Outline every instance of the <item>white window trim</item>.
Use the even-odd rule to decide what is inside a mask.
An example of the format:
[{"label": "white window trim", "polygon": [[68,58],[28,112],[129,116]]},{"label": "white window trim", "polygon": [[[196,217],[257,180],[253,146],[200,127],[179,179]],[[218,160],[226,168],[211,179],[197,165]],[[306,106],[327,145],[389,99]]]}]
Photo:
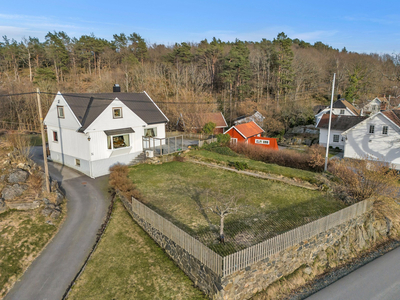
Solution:
[{"label": "white window trim", "polygon": [[[369,125],[368,132],[370,134],[374,134],[375,132],[375,125]],[[372,131],[371,133],[371,129],[372,127]]]},{"label": "white window trim", "polygon": [[[63,119],[65,119],[65,113],[64,106],[62,106],[58,105],[57,108],[57,114],[58,118]],[[60,108],[62,111],[62,117],[60,114]]]},{"label": "white window trim", "polygon": [[[126,134],[122,134],[107,136],[107,150],[113,151],[117,151],[121,149],[125,149],[132,148],[132,141],[131,134],[127,133]],[[126,135],[127,135],[129,140],[129,146],[122,147],[116,148],[114,148],[114,144],[113,139],[115,137],[122,136]],[[111,148],[108,148],[108,137],[110,137],[111,143]]]},{"label": "white window trim", "polygon": [[81,166],[81,162],[80,159],[75,158],[75,166],[80,167]]},{"label": "white window trim", "polygon": [[[158,136],[157,127],[147,127],[149,128],[144,128],[144,137],[156,137]],[[146,131],[150,129],[154,129],[154,131],[155,135],[153,136],[146,136]]]},{"label": "white window trim", "polygon": [[[332,139],[333,142],[335,143],[339,143],[340,139],[340,135],[336,134],[333,134]],[[337,137],[337,141],[335,141],[335,137]]]},{"label": "white window trim", "polygon": [[[388,132],[389,126],[385,125],[382,127],[382,135],[388,135]],[[386,133],[385,131],[386,128]]]},{"label": "white window trim", "polygon": [[[112,110],[113,119],[118,119],[123,118],[122,109],[122,107],[113,107]],[[115,116],[115,110],[120,110],[120,116]]]},{"label": "white window trim", "polygon": [[237,144],[238,140],[237,138],[231,138],[230,140],[231,144]]},{"label": "white window trim", "polygon": [[[58,131],[52,130],[53,134],[52,137],[52,141],[56,143],[58,143],[59,140]],[[55,140],[55,134],[57,136],[57,140]]]}]

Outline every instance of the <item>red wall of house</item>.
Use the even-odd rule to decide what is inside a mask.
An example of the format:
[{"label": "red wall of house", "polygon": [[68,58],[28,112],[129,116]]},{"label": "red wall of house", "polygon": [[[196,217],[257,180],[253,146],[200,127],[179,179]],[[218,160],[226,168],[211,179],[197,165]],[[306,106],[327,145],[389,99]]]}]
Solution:
[{"label": "red wall of house", "polygon": [[245,140],[242,135],[237,132],[233,127],[232,129],[231,129],[225,133],[228,134],[232,137],[230,138],[236,138],[238,142],[242,142],[245,141]]},{"label": "red wall of house", "polygon": [[[271,149],[278,150],[278,146],[277,141],[275,138],[255,137],[251,137],[248,139],[248,143],[254,145],[259,146],[265,148]],[[269,141],[269,144],[257,143],[256,144],[256,140]]]}]

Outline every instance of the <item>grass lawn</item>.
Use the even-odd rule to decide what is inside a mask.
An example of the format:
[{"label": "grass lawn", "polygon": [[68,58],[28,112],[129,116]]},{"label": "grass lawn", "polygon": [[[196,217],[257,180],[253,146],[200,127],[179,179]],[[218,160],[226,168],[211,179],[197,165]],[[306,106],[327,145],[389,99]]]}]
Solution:
[{"label": "grass lawn", "polygon": [[36,210],[22,211],[11,210],[0,214],[0,298],[2,298],[13,283],[19,278],[34,259],[53,236],[56,232],[62,218],[60,218],[56,221],[52,220],[54,225],[47,225],[45,217],[41,214],[39,209]]},{"label": "grass lawn", "polygon": [[[130,172],[130,177],[137,187],[147,205],[196,238],[221,255],[227,255],[304,224],[334,212],[344,207],[342,203],[323,192],[309,190],[279,182],[261,179],[186,162],[172,162],[159,165],[152,165],[144,164],[131,167]],[[227,217],[225,223],[225,244],[218,244],[218,233],[219,217],[213,214],[208,210],[202,210],[210,200],[207,196],[206,190],[211,190],[227,197],[233,193],[239,196],[239,203],[245,207],[238,213]]]},{"label": "grass lawn", "polygon": [[143,300],[164,299],[208,299],[201,291],[194,287],[190,279],[168,257],[163,251],[131,218],[120,201],[116,201],[110,222],[103,237],[80,278],[77,281],[67,299],[139,299]]},{"label": "grass lawn", "polygon": [[297,178],[311,183],[315,183],[319,182],[318,174],[313,172],[297,169],[281,166],[274,164],[270,164],[259,161],[252,160],[240,155],[236,157],[229,156],[220,154],[215,152],[204,150],[198,150],[194,151],[191,151],[184,155],[195,158],[204,161],[209,162],[213,162],[226,164],[230,161],[234,162],[238,161],[247,163],[249,168],[249,169],[258,171],[280,175],[290,178]]}]

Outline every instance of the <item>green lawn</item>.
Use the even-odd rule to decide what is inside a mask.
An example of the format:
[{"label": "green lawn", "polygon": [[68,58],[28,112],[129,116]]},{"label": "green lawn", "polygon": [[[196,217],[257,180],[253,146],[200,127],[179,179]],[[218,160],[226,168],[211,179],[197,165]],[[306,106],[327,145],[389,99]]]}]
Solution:
[{"label": "green lawn", "polygon": [[319,174],[313,172],[297,169],[281,166],[274,164],[270,164],[259,161],[252,160],[243,156],[239,156],[235,157],[224,155],[215,152],[204,150],[193,150],[184,155],[186,156],[208,162],[214,162],[219,163],[226,164],[230,161],[234,162],[238,161],[243,162],[247,162],[249,169],[263,172],[268,173],[280,175],[290,178],[296,178],[313,183],[318,183],[319,179],[318,178]]},{"label": "green lawn", "polygon": [[208,299],[201,291],[194,287],[190,279],[168,257],[165,253],[132,219],[123,206],[119,199],[114,205],[112,217],[104,235],[80,278],[77,281],[67,299],[139,299],[144,300],[163,299]]},{"label": "green lawn", "polygon": [[50,225],[46,223],[46,219],[41,213],[39,209],[28,211],[21,211],[11,210],[0,214],[0,298],[2,298],[10,287],[23,273],[33,260],[48,242],[56,232],[62,218],[56,221],[52,220],[55,225]]},{"label": "green lawn", "polygon": [[[221,255],[226,255],[237,251],[336,211],[344,207],[342,203],[323,192],[305,189],[279,182],[257,178],[187,162],[172,162],[159,165],[150,165],[144,164],[131,167],[129,176],[136,185],[147,205],[196,238]],[[238,213],[227,217],[225,224],[225,244],[218,244],[218,233],[219,217],[213,214],[208,210],[201,210],[214,199],[207,198],[207,189],[222,195],[227,198],[235,193],[239,198],[239,202],[244,208]]]}]

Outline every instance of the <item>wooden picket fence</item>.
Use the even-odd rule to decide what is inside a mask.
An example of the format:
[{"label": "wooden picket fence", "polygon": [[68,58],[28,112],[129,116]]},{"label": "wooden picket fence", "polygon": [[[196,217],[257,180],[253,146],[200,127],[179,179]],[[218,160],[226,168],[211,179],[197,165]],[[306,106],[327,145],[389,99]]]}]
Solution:
[{"label": "wooden picket fence", "polygon": [[304,225],[245,249],[224,257],[222,257],[188,234],[152,210],[142,203],[132,197],[132,211],[156,229],[180,246],[219,276],[224,277],[243,269],[301,242],[357,217],[363,214],[371,209],[373,202],[369,200],[365,200],[317,220]]},{"label": "wooden picket fence", "polygon": [[372,206],[373,202],[369,200],[365,200],[317,220],[304,225],[272,238],[253,246],[224,257],[223,260],[223,277],[227,276],[237,271],[245,268],[270,256],[297,244],[303,241],[357,217],[368,211]]},{"label": "wooden picket fence", "polygon": [[189,253],[210,269],[216,274],[220,276],[222,275],[222,257],[194,238],[158,214],[136,199],[132,198],[132,211],[149,224]]}]

